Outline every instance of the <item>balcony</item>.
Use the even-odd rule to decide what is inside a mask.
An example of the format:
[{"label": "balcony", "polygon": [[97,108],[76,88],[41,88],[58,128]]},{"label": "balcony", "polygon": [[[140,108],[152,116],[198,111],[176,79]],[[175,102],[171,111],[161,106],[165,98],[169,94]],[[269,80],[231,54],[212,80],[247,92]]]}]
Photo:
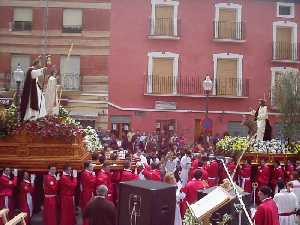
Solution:
[{"label": "balcony", "polygon": [[149,39],[169,39],[178,40],[179,38],[179,34],[178,36],[179,30],[179,19],[175,20],[172,18],[156,18],[154,19],[150,18],[149,21]]},{"label": "balcony", "polygon": [[[199,97],[204,97],[204,92],[202,84],[204,78],[201,76],[183,76],[179,77],[167,76],[163,76],[149,75],[144,79],[146,80],[145,95],[160,96],[176,96]],[[214,88],[212,92],[212,96],[218,97],[233,98],[244,98],[249,96],[249,79],[228,78],[226,79],[218,79],[214,81]]]},{"label": "balcony", "polygon": [[224,42],[245,42],[245,27],[244,22],[228,22],[218,21],[214,21],[213,23],[214,39],[215,41]]},{"label": "balcony", "polygon": [[12,30],[15,31],[31,31],[32,29],[32,21],[14,21],[12,24]]},{"label": "balcony", "polygon": [[299,52],[300,47],[299,43],[280,42],[273,42],[273,61],[278,62],[297,63],[299,63],[299,58],[300,50]]},{"label": "balcony", "polygon": [[74,25],[70,26],[72,25],[65,26],[67,25],[63,25],[62,30],[63,33],[81,33],[82,31],[82,26],[80,25]]},{"label": "balcony", "polygon": [[61,82],[64,89],[65,90],[80,90],[81,77],[80,74],[76,73],[66,73],[61,75]]}]

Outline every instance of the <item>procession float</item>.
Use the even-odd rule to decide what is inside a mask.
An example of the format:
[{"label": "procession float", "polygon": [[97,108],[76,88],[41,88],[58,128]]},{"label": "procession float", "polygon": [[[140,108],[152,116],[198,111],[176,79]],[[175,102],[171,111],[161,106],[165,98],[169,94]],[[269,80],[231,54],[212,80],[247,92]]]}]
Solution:
[{"label": "procession float", "polygon": [[0,163],[2,167],[7,167],[23,169],[34,171],[46,171],[49,164],[53,164],[60,168],[67,163],[74,168],[81,170],[84,161],[91,159],[91,155],[96,151],[100,150],[101,146],[95,130],[92,127],[82,128],[80,124],[70,117],[67,111],[63,107],[59,107],[59,115],[49,115],[32,121],[20,122],[17,119],[17,108],[13,103],[9,108],[2,111],[0,115],[1,130],[0,145]]},{"label": "procession float", "polygon": [[243,153],[241,164],[246,160],[250,160],[252,164],[259,164],[262,159],[271,164],[272,164],[276,161],[286,164],[290,160],[295,162],[300,160],[300,142],[292,142],[288,143],[277,139],[272,139],[267,141],[252,139],[245,137],[238,137],[226,136],[218,141],[216,145],[217,150],[218,154],[237,158]]}]

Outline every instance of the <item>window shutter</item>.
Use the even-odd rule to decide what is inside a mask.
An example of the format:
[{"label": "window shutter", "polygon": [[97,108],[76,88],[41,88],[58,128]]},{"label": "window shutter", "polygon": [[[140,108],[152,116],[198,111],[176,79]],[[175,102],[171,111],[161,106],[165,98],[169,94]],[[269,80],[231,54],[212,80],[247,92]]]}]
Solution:
[{"label": "window shutter", "polygon": [[82,24],[82,10],[78,9],[65,9],[63,12],[63,26],[81,26]]},{"label": "window shutter", "polygon": [[28,8],[15,8],[14,11],[14,21],[18,21],[25,22],[32,21],[32,9]]}]

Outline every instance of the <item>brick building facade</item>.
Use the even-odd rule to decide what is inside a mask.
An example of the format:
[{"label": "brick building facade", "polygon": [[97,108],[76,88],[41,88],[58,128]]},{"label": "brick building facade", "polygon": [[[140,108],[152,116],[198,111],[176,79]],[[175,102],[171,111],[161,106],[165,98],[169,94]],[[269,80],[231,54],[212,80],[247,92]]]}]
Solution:
[{"label": "brick building facade", "polygon": [[[110,53],[110,25],[111,3],[109,0],[81,0],[71,1],[67,0],[49,1],[41,1],[35,0],[29,1],[11,0],[4,0],[0,2],[0,13],[1,17],[0,24],[0,87],[2,96],[11,97],[15,90],[16,85],[14,79],[13,72],[18,64],[20,63],[24,71],[38,55],[49,54],[52,56],[52,62],[55,66],[58,74],[59,80],[63,87],[62,98],[64,103],[74,117],[82,121],[86,124],[94,125],[105,128],[107,127],[108,111],[107,103],[108,93],[108,57]],[[70,57],[67,56],[70,51]]]},{"label": "brick building facade", "polygon": [[203,132],[206,104],[205,97],[201,83],[208,74],[213,81],[213,88],[209,96],[208,104],[210,121],[205,125],[212,125],[212,134],[228,132],[233,135],[245,135],[247,131],[241,125],[242,115],[249,113],[251,107],[256,110],[259,98],[266,98],[270,111],[270,120],[273,127],[274,135],[278,135],[280,127],[274,106],[274,97],[272,92],[278,77],[293,72],[298,73],[300,60],[299,41],[300,5],[299,1],[247,0],[190,0],[186,1],[166,0],[112,0],[111,29],[111,53],[109,61],[109,75],[110,79],[109,92],[109,123],[111,128],[119,133],[130,128],[137,130],[153,131],[157,130],[174,131],[183,136],[190,141],[197,140]]}]

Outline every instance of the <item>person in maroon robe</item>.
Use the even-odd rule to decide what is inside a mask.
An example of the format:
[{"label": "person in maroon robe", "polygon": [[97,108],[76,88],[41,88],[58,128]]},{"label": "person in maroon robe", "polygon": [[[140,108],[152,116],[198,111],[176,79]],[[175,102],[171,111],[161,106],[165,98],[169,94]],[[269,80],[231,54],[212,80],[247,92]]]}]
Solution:
[{"label": "person in maroon robe", "polygon": [[198,167],[195,168],[191,170],[190,175],[191,173],[191,177],[194,177],[195,171],[200,170],[202,174],[202,180],[206,181],[207,183],[208,177],[208,173],[206,169],[204,167],[204,163],[201,159],[199,162],[198,160]]},{"label": "person in maroon robe", "polygon": [[34,185],[35,175],[33,174],[29,175],[29,173],[25,171],[23,176],[23,180],[20,183],[18,198],[18,201],[19,209],[23,212],[27,213],[25,220],[27,224],[30,224],[31,219],[33,212],[33,205],[32,194],[34,189]]},{"label": "person in maroon robe", "polygon": [[266,163],[262,158],[260,166],[258,168],[256,178],[258,185],[258,187],[267,186],[269,185],[271,172],[270,168]]},{"label": "person in maroon robe", "polygon": [[274,165],[274,169],[271,177],[271,186],[274,194],[276,194],[278,191],[277,182],[280,181],[284,181],[284,170],[280,164],[280,162],[279,161],[275,161]]},{"label": "person in maroon robe", "polygon": [[[95,188],[96,182],[96,176],[94,170],[93,172],[94,166],[91,161],[88,161],[84,163],[84,170],[81,174],[80,179],[81,190],[80,201],[80,206],[83,213],[85,209],[85,208],[88,203],[92,198],[94,195]],[[84,225],[88,225],[88,221],[86,218],[83,223]]]},{"label": "person in maroon robe", "polygon": [[246,163],[241,166],[240,167],[239,175],[240,185],[244,190],[245,192],[252,193],[252,185],[251,178],[252,168],[251,163],[248,159],[246,162]]},{"label": "person in maroon robe", "polygon": [[14,205],[13,198],[12,200],[14,190],[17,184],[17,170],[15,169],[12,177],[11,169],[9,168],[5,168],[0,179],[0,209],[4,208],[8,208],[9,210],[9,217],[11,217],[14,210]]},{"label": "person in maroon robe", "polygon": [[261,203],[256,210],[254,217],[254,219],[255,225],[280,225],[279,220],[278,209],[275,202],[274,201],[271,196],[272,195],[272,191],[270,187],[266,186],[263,186],[259,188],[258,195],[261,202]]},{"label": "person in maroon robe", "polygon": [[56,176],[56,167],[52,165],[49,165],[48,168],[49,168],[49,172],[48,174],[44,176],[43,184],[44,190],[44,202],[43,219],[44,225],[57,225],[59,220],[58,215],[58,206],[57,201],[58,185],[59,175]]},{"label": "person in maroon robe", "polygon": [[97,173],[96,182],[96,187],[100,186],[101,185],[106,185],[108,189],[107,199],[113,202],[114,198],[114,189],[112,181],[112,174],[110,170],[110,165],[106,162],[104,162],[102,166],[102,169]]},{"label": "person in maroon robe", "polygon": [[290,160],[288,160],[287,165],[285,172],[285,181],[288,182],[294,180],[294,179],[293,175],[295,171],[295,167],[293,162]]},{"label": "person in maroon robe", "polygon": [[153,163],[151,164],[151,168],[150,170],[149,166],[145,165],[145,167],[142,173],[147,180],[161,181],[161,174],[159,169],[159,165],[155,163]]},{"label": "person in maroon robe", "polygon": [[74,197],[75,191],[77,184],[77,170],[72,170],[71,166],[65,165],[64,165],[63,169],[63,173],[59,182],[60,207],[60,225],[72,225],[76,224],[75,211]]},{"label": "person in maroon robe", "polygon": [[106,198],[108,190],[108,189],[105,185],[101,185],[97,187],[96,192],[97,196],[90,201],[87,205],[85,210],[84,211],[83,216],[84,218],[89,220],[90,221],[89,225],[116,225],[117,223],[117,211],[114,205],[110,200],[109,202]]},{"label": "person in maroon robe", "polygon": [[210,187],[217,186],[219,181],[219,166],[218,162],[211,157],[210,158],[206,166],[207,167],[208,177],[208,184]]},{"label": "person in maroon robe", "polygon": [[139,177],[135,174],[133,172],[130,168],[130,161],[126,160],[124,164],[124,168],[121,172],[121,176],[120,181],[122,182],[126,181],[137,180],[138,178]]}]

